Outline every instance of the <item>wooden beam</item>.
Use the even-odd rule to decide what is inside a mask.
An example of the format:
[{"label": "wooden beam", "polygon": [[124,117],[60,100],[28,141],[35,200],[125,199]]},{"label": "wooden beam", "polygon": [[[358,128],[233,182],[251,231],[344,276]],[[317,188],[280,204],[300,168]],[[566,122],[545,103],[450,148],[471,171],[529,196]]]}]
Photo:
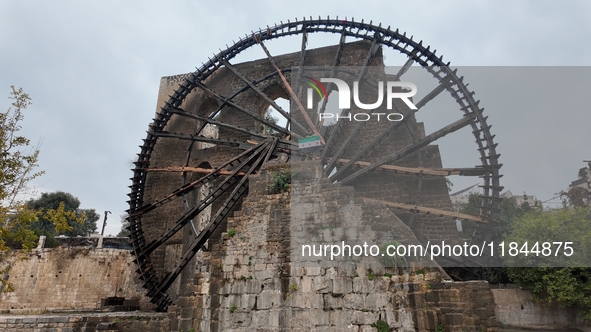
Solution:
[{"label": "wooden beam", "polygon": [[262,41],[258,36],[253,34],[253,37],[258,44],[260,45],[267,56],[271,64],[277,72],[281,79],[285,87],[290,95],[292,99],[296,104],[306,122],[315,135],[319,136],[322,144],[325,145],[324,139],[312,121],[295,93],[287,80],[280,69],[275,62],[272,56],[267,49]]},{"label": "wooden beam", "polygon": [[[160,168],[148,168],[142,169],[149,172],[182,172],[199,173],[206,174],[211,173],[215,169],[203,168],[194,167],[172,166]],[[224,170],[222,169],[212,174],[221,175],[229,175],[233,172],[229,170]],[[243,172],[239,172],[235,174],[239,176],[243,176],[246,174]]]},{"label": "wooden beam", "polygon": [[[464,175],[462,176],[478,176],[486,174],[487,170],[484,168],[434,168],[436,169],[419,167],[417,168],[388,165],[383,165],[376,167],[376,170],[388,171],[407,174],[418,174],[437,176]],[[362,161],[356,161],[351,164],[353,165],[362,168],[368,167],[371,163]],[[346,164],[351,160],[345,159],[337,159],[336,164]]]},{"label": "wooden beam", "polygon": [[[385,164],[392,163],[412,153],[445,136],[450,133],[454,132],[474,122],[474,118],[478,115],[475,113],[468,113],[458,120],[449,125],[442,128],[426,136],[422,139],[414,143],[403,148],[398,151],[375,162],[370,165],[369,166],[354,173],[341,180],[340,179],[341,184],[346,184],[376,168]],[[336,172],[331,179],[337,176],[338,172]]]},{"label": "wooden beam", "polygon": [[410,212],[444,217],[448,217],[453,219],[457,219],[470,221],[489,224],[489,219],[484,217],[475,216],[461,213],[426,207],[414,205],[401,203],[397,203],[386,201],[367,198],[361,197],[364,201],[372,203],[380,203],[385,205],[389,207],[392,207]]},{"label": "wooden beam", "polygon": [[211,96],[219,100],[222,104],[226,104],[233,107],[238,110],[244,113],[258,121],[263,123],[279,132],[281,132],[287,135],[291,135],[296,136],[296,134],[289,131],[265,119],[258,114],[249,110],[233,101],[229,98],[227,98],[217,93],[210,88],[206,86],[203,82],[195,81],[194,84],[201,89],[206,93]]},{"label": "wooden beam", "polygon": [[219,58],[217,59],[222,63],[239,78],[248,85],[254,91],[258,94],[264,99],[274,108],[282,115],[285,117],[288,123],[291,122],[294,126],[299,128],[304,131],[306,128],[294,120],[292,120],[290,115],[278,105],[277,105],[275,101],[268,96],[255,85],[254,83],[249,80],[239,71],[227,61],[223,59]]}]

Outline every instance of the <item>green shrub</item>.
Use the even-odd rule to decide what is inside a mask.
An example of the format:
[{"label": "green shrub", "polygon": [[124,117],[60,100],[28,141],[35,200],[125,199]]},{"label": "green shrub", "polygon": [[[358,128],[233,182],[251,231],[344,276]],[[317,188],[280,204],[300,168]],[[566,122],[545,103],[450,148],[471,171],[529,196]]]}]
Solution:
[{"label": "green shrub", "polygon": [[289,191],[289,185],[291,182],[291,175],[289,171],[285,170],[281,170],[273,173],[272,176],[271,181],[268,188],[270,194],[276,194]]},{"label": "green shrub", "polygon": [[378,332],[390,332],[390,328],[387,322],[380,320],[377,321],[377,322],[370,325],[372,327],[376,328]]}]

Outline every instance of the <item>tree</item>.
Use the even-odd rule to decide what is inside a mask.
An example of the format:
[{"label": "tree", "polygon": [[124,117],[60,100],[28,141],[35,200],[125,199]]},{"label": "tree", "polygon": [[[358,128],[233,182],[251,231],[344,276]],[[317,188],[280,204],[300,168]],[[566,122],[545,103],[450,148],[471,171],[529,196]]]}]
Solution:
[{"label": "tree", "polygon": [[[515,219],[520,217],[525,213],[532,210],[531,206],[526,202],[518,206],[513,198],[503,198],[499,204],[499,210],[494,219],[499,222],[493,226],[494,232],[491,239],[495,243],[500,243],[510,234],[512,225]],[[511,283],[506,267],[494,266],[483,268],[483,274],[490,283]],[[481,198],[478,194],[470,194],[467,203],[461,207],[460,212],[463,213],[477,216],[480,214]],[[471,237],[476,226],[473,222],[467,221],[462,221],[463,237]]]},{"label": "tree", "polygon": [[21,129],[21,123],[24,118],[24,110],[32,104],[29,95],[19,88],[12,86],[9,98],[13,101],[6,112],[0,113],[0,246],[0,251],[6,251],[11,246],[21,247],[26,249],[30,249],[35,246],[37,239],[34,232],[30,227],[31,223],[37,220],[38,212],[29,210],[19,198],[23,194],[27,192],[29,181],[43,174],[42,170],[38,172],[33,171],[38,166],[39,146],[31,146],[30,140],[18,134]]},{"label": "tree", "polygon": [[[275,117],[271,112],[272,108],[269,108],[267,112],[264,117],[264,119],[276,125],[278,123],[279,119],[280,118]],[[266,135],[272,136],[276,136],[280,133],[278,131],[270,127],[266,126],[263,125],[263,133]]]},{"label": "tree", "polygon": [[126,214],[121,216],[121,222],[122,226],[121,227],[121,231],[115,236],[120,237],[129,237],[131,233],[128,229],[129,225],[129,220],[127,219],[128,215]]},{"label": "tree", "polygon": [[[100,217],[93,209],[89,209],[83,210],[79,208],[80,204],[79,200],[71,194],[64,192],[58,191],[51,193],[43,193],[39,198],[30,200],[27,203],[28,208],[41,212],[41,216],[37,221],[33,223],[32,227],[37,230],[39,234],[48,235],[87,236],[95,232],[97,228],[97,222]],[[65,225],[60,228],[54,226],[58,224]],[[61,217],[56,217],[56,212]],[[56,218],[63,218],[59,220]]]},{"label": "tree", "polygon": [[[531,249],[532,244],[545,242],[553,243],[551,254],[546,257],[526,257],[522,254],[511,260],[511,266],[521,266],[508,268],[508,277],[515,283],[531,291],[540,301],[550,301],[555,300],[563,306],[576,306],[585,310],[586,318],[591,320],[591,269],[588,264],[591,260],[591,208],[583,201],[575,199],[571,201],[580,205],[568,205],[560,209],[544,210],[540,208],[535,208],[516,218],[512,226],[512,232],[506,237],[507,242],[514,242],[522,244],[527,240]],[[573,242],[569,245],[573,248],[572,255],[566,256],[563,252],[570,254],[570,250],[557,251],[557,246],[553,242]]]},{"label": "tree", "polygon": [[[63,232],[73,231],[74,227],[70,225],[70,221],[81,218],[82,214],[78,214],[67,208],[65,201],[44,209],[34,209],[22,199],[23,194],[29,193],[29,182],[45,172],[34,170],[38,167],[39,145],[32,146],[29,139],[19,134],[24,116],[25,109],[32,104],[30,96],[21,89],[12,86],[9,98],[13,101],[6,112],[0,114],[0,253],[4,253],[12,249],[19,249],[30,250],[36,246],[40,231],[34,227],[41,221],[47,232],[53,234]],[[91,229],[93,215],[89,212],[89,228],[82,231],[85,232]]]},{"label": "tree", "polygon": [[[495,231],[496,231],[493,237],[495,241],[501,240],[510,232],[512,223],[514,219],[522,215],[533,208],[526,202],[518,206],[514,200],[510,198],[503,198],[499,204],[499,210],[495,218],[498,222],[494,227]],[[468,202],[461,207],[459,212],[466,214],[478,216],[480,215],[481,197],[477,194],[470,194],[468,198]],[[471,237],[475,227],[474,223],[469,221],[462,221],[463,237]]]},{"label": "tree", "polygon": [[96,232],[97,232],[97,223],[100,219],[100,215],[96,211],[95,209],[79,209],[78,212],[86,217],[82,223],[76,223],[73,225],[73,230],[64,235],[71,236],[88,236]]},{"label": "tree", "polygon": [[563,202],[563,206],[568,207],[566,206],[571,206],[576,209],[589,207],[591,204],[591,191],[588,190],[582,187],[573,187],[566,191],[561,191],[559,194]]},{"label": "tree", "polygon": [[[495,243],[505,242],[505,244],[513,242],[520,244],[518,250],[531,250],[527,257],[523,251],[504,262],[512,267],[495,267],[485,268],[489,282],[511,282],[531,291],[539,301],[555,301],[564,306],[577,306],[585,310],[586,318],[591,320],[591,269],[588,264],[591,260],[591,210],[588,192],[576,189],[561,193],[564,203],[563,208],[546,210],[536,204],[532,206],[526,201],[518,207],[512,199],[504,199],[499,203],[500,210],[497,218],[499,223],[495,228],[499,231],[494,237]],[[543,253],[536,256],[535,251],[542,250],[539,243],[573,242],[574,252],[572,256],[555,255],[555,251],[546,257]],[[469,214],[478,214],[480,201],[478,196],[471,196],[468,202],[460,211]],[[523,247],[524,242],[528,242],[528,248]],[[537,249],[531,247],[537,242]],[[505,255],[509,257],[506,246]]]}]

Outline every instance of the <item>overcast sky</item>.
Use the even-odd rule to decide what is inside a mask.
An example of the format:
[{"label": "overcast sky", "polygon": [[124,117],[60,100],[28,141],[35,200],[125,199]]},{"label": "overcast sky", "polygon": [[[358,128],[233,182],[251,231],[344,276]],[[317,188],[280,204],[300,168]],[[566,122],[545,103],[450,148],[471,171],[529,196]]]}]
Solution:
[{"label": "overcast sky", "polygon": [[[33,184],[41,191],[67,191],[79,198],[84,208],[94,208],[101,214],[106,210],[113,211],[105,234],[116,234],[120,229],[119,220],[126,208],[131,163],[154,113],[160,77],[192,71],[215,52],[253,30],[294,18],[326,16],[371,21],[402,30],[435,49],[453,66],[591,66],[591,1],[581,1],[261,1],[22,1],[0,0],[0,95],[8,96],[11,85],[24,88],[32,98],[34,103],[25,114],[23,133],[34,141],[42,140],[40,166],[47,173]],[[568,186],[576,177],[578,169],[586,165],[581,161],[591,159],[588,102],[564,107],[557,103],[552,112],[541,114],[522,109],[494,109],[483,103],[499,142],[504,186],[517,194],[526,192],[544,200]],[[494,89],[493,85],[465,75],[478,96],[485,93],[478,89]],[[563,83],[552,81],[555,91],[563,89]],[[586,98],[591,85],[578,89]],[[270,50],[277,54],[284,52],[279,45]],[[544,94],[549,102],[560,97]],[[543,86],[543,78],[531,81]],[[2,108],[7,109],[10,101],[6,98]],[[516,92],[511,98],[526,98]],[[589,72],[589,67],[572,72]]]}]

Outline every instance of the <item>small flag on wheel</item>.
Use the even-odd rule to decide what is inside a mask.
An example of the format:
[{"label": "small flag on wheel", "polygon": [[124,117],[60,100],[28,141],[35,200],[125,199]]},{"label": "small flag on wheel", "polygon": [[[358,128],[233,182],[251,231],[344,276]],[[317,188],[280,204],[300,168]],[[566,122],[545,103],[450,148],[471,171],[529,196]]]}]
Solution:
[{"label": "small flag on wheel", "polygon": [[311,136],[304,138],[298,140],[298,146],[300,151],[306,153],[311,152],[317,150],[322,147],[320,136],[316,135],[315,136]]}]

